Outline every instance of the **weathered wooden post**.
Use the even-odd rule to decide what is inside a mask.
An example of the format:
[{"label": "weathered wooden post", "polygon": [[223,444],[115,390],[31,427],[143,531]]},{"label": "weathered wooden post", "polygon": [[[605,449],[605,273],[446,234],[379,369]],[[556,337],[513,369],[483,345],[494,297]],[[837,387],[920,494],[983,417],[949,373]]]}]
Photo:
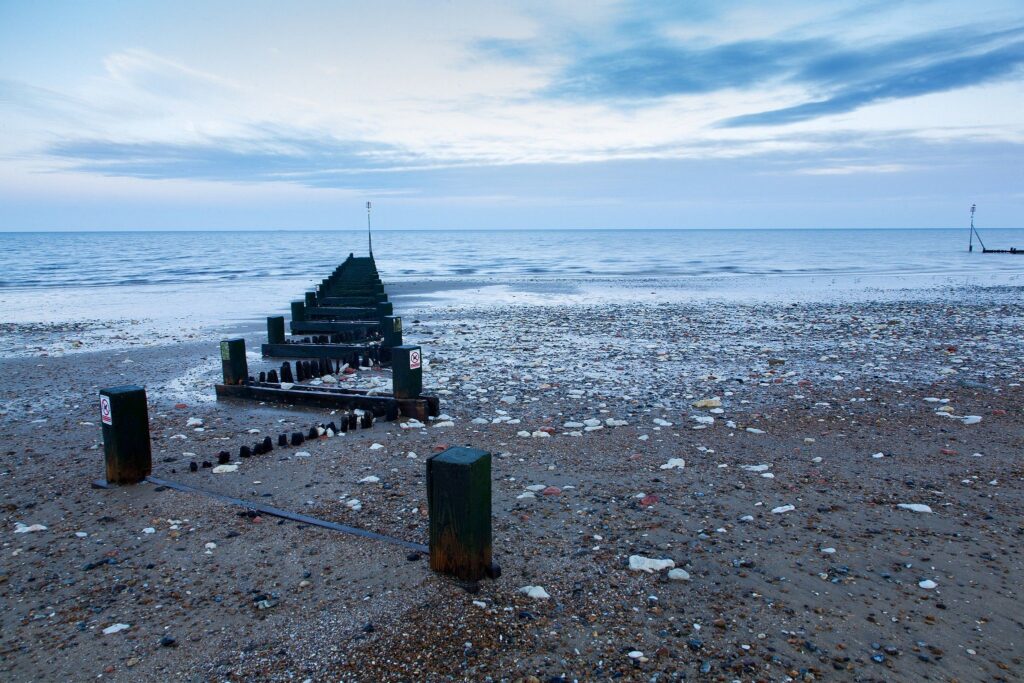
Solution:
[{"label": "weathered wooden post", "polygon": [[293,301],[291,304],[291,318],[293,322],[306,320],[305,313],[305,304],[301,301]]},{"label": "weathered wooden post", "polygon": [[133,385],[125,385],[100,390],[100,407],[107,482],[114,484],[132,484],[140,482],[152,472],[152,459],[147,404],[145,388]]},{"label": "weathered wooden post", "polygon": [[382,346],[389,348],[401,346],[403,341],[402,328],[402,320],[400,316],[386,315],[381,318]]},{"label": "weathered wooden post", "polygon": [[225,385],[231,385],[244,384],[248,378],[248,372],[244,338],[239,338],[220,341],[220,350],[222,362],[223,380]]},{"label": "weathered wooden post", "polygon": [[305,293],[305,299],[304,303],[307,308],[311,308],[316,307],[317,303],[317,296],[316,292],[309,291]]},{"label": "weathered wooden post", "polygon": [[267,317],[268,344],[281,344],[285,342],[285,322],[283,316],[274,316],[272,317]]},{"label": "weathered wooden post", "polygon": [[452,447],[426,460],[426,474],[429,517],[429,538],[430,566],[433,571],[454,576],[462,580],[475,581],[485,577],[497,578],[501,570],[492,560],[491,491],[491,454],[483,450],[465,447]]},{"label": "weathered wooden post", "polygon": [[377,302],[376,307],[377,318],[381,321],[383,327],[385,321],[385,317],[393,315],[393,304],[390,302]]},{"label": "weathered wooden post", "polygon": [[422,391],[422,352],[420,346],[407,345],[409,346],[397,346],[391,349],[392,353],[392,360],[393,394],[395,398],[404,399],[418,398]]}]

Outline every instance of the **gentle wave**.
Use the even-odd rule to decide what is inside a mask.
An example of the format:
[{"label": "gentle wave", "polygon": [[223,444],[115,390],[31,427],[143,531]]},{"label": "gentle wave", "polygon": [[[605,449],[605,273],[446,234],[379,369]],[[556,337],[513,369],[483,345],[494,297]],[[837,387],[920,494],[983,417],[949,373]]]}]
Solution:
[{"label": "gentle wave", "polygon": [[[374,235],[378,267],[388,280],[559,278],[629,278],[634,277],[725,278],[748,276],[974,275],[1024,272],[1024,257],[967,253],[963,230],[893,230],[721,230],[381,231]],[[360,231],[299,231],[255,232],[213,232],[3,233],[0,240],[6,263],[0,289],[51,289],[304,279],[317,280],[329,273],[349,252],[364,253],[365,234]],[[986,230],[988,245],[1024,247],[1024,230]]]}]

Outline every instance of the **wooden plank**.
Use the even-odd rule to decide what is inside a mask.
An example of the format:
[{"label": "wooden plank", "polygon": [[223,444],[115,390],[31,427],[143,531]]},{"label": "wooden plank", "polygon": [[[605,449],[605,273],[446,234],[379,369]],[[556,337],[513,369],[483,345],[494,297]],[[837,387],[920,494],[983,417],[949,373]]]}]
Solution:
[{"label": "wooden plank", "polygon": [[[256,502],[235,498],[189,485],[151,476],[145,480],[155,485],[162,486],[184,492],[197,493],[226,503],[243,507],[263,514],[345,533],[361,537],[393,544],[422,553],[429,553],[429,548],[425,545],[346,525],[321,519]],[[99,481],[93,485],[104,488]]]}]

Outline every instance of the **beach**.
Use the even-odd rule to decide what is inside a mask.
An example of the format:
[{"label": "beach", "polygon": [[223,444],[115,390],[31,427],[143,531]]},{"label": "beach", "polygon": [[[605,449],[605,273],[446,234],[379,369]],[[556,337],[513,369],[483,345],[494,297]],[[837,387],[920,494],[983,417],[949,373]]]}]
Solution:
[{"label": "beach", "polygon": [[[866,291],[855,297],[793,296],[785,300],[701,300],[684,284],[626,280],[608,283],[471,283],[458,287],[403,283],[390,287],[409,342],[424,347],[426,392],[440,396],[442,416],[421,429],[388,423],[239,460],[242,445],[332,421],[328,411],[212,400],[220,369],[216,339],[240,332],[247,340],[251,373],[278,366],[253,354],[266,333],[256,321],[178,332],[156,340],[131,323],[100,325],[104,350],[73,347],[76,330],[11,327],[20,349],[0,362],[5,454],[3,473],[3,676],[9,680],[683,680],[1017,680],[1024,670],[1020,655],[1024,420],[1020,288],[1008,286]],[[146,484],[98,490],[89,485],[103,474],[97,390],[125,382],[147,386],[155,476],[419,543],[427,542],[425,459],[448,445],[469,445],[492,452],[494,556],[501,578],[468,585],[431,573],[425,557],[404,547],[261,515],[204,496]],[[214,460],[221,449],[232,453],[235,472],[189,471],[189,462]],[[388,370],[362,370],[350,382],[364,387],[389,382]],[[650,572],[629,566],[662,559]]]}]

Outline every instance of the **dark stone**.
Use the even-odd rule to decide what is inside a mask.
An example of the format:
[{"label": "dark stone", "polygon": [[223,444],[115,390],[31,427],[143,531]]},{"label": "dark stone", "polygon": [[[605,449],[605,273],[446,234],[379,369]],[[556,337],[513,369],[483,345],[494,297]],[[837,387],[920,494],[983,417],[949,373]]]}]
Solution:
[{"label": "dark stone", "polygon": [[[251,457],[252,453],[249,446],[241,446],[239,452],[239,456],[243,458]],[[228,461],[226,460],[223,462],[225,463]]]},{"label": "dark stone", "polygon": [[189,465],[189,470],[190,472],[194,472],[198,471],[199,467],[197,463],[195,461],[191,461]]}]

